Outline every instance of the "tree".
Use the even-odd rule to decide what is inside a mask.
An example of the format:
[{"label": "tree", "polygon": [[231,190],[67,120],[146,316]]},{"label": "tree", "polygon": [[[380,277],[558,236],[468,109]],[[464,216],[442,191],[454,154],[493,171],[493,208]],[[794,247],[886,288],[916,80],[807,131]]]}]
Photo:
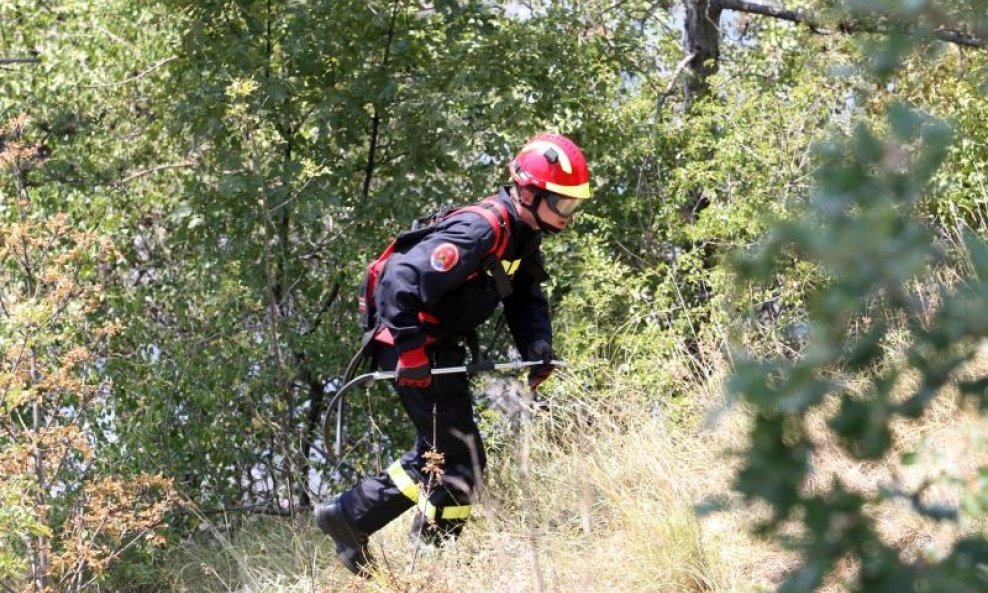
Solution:
[{"label": "tree", "polygon": [[[985,377],[970,376],[962,367],[975,357],[986,330],[988,243],[969,232],[962,240],[974,274],[954,286],[933,282],[929,270],[952,257],[917,211],[954,139],[950,126],[917,109],[897,101],[887,106],[883,132],[859,121],[850,135],[840,133],[820,147],[814,195],[803,214],[776,226],[755,254],[739,261],[741,276],[771,282],[783,263],[794,257],[818,266],[825,278],[808,296],[810,335],[804,350],[794,359],[749,356],[738,364],[731,381],[731,390],[752,407],[753,422],[743,464],[733,487],[749,501],[767,502],[772,512],[758,528],[761,535],[787,540],[800,555],[801,563],[780,586],[780,592],[815,591],[832,578],[840,561],[859,567],[846,584],[851,591],[892,592],[918,587],[937,592],[975,592],[988,584],[978,567],[988,560],[988,541],[980,534],[962,536],[941,560],[912,559],[879,536],[874,510],[895,500],[908,501],[916,515],[935,521],[958,521],[959,509],[929,503],[926,486],[910,487],[895,478],[874,492],[854,485],[836,475],[823,484],[810,486],[816,455],[828,433],[851,460],[889,460],[897,447],[892,425],[921,418],[934,402],[956,384],[961,398],[985,410]],[[885,82],[902,67],[912,46],[890,37],[883,49],[895,59],[871,63],[877,81]],[[920,302],[911,286],[927,281],[941,300],[933,310]],[[811,427],[812,419],[831,403],[838,407],[823,434]],[[890,351],[888,337],[897,330],[909,337],[903,352]],[[908,376],[919,377],[915,387],[902,394],[896,388]],[[892,21],[908,16],[890,2],[884,9]]]},{"label": "tree", "polygon": [[688,59],[690,74],[686,79],[684,90],[684,98],[687,109],[692,102],[707,95],[709,88],[708,78],[717,71],[720,51],[720,18],[723,9],[720,0],[688,0],[685,4],[685,13],[683,41],[684,51]]},{"label": "tree", "polygon": [[109,342],[121,329],[120,323],[101,316],[106,266],[112,266],[115,255],[112,243],[97,233],[83,228],[66,213],[49,213],[36,202],[33,195],[47,150],[28,138],[28,117],[19,117],[0,128],[0,166],[9,174],[0,189],[4,205],[0,212],[0,364],[0,445],[0,493],[5,503],[0,515],[0,581],[8,591],[82,591],[105,575],[106,568],[127,549],[163,543],[157,532],[176,500],[169,478],[147,474],[109,475],[97,471],[92,435],[108,422],[113,409],[111,384],[99,371],[105,364]]},{"label": "tree", "polygon": [[328,459],[318,435],[325,402],[358,345],[355,296],[363,269],[395,232],[445,201],[461,203],[490,193],[505,176],[503,162],[527,135],[548,126],[566,131],[586,125],[586,142],[606,136],[616,123],[596,117],[622,93],[620,78],[638,54],[627,51],[638,33],[624,23],[605,34],[586,26],[571,7],[548,6],[548,13],[526,20],[510,18],[489,2],[440,3],[430,9],[403,2],[162,2],[182,33],[181,59],[166,64],[168,124],[169,148],[183,142],[194,148],[173,158],[192,163],[193,174],[138,221],[141,242],[126,254],[141,280],[119,296],[114,305],[136,318],[120,339],[141,355],[111,363],[127,418],[125,440],[145,452],[149,463],[181,478],[183,490],[205,507],[246,507],[281,513],[306,508],[355,472],[373,471],[383,453],[398,447],[407,428],[389,396],[371,395],[348,417],[349,453],[343,463]]},{"label": "tree", "polygon": [[[691,75],[687,80],[684,90],[684,98],[687,105],[705,96],[709,89],[707,80],[718,68],[721,41],[722,13],[728,11],[777,19],[804,26],[812,32],[823,35],[836,32],[844,34],[869,33],[886,35],[903,33],[933,38],[967,47],[988,48],[988,36],[977,30],[966,30],[959,24],[975,22],[965,18],[976,14],[980,3],[967,1],[958,2],[946,10],[920,8],[914,9],[906,8],[903,13],[890,13],[880,10],[864,10],[851,15],[840,6],[833,8],[825,3],[821,11],[828,16],[817,16],[812,9],[785,9],[746,0],[685,0],[684,51],[689,60]],[[915,20],[914,15],[922,17]]]}]

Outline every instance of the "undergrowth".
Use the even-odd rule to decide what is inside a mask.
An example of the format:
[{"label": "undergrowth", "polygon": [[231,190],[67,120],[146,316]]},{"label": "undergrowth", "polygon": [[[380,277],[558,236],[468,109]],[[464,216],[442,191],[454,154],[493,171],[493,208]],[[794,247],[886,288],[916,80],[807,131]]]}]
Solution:
[{"label": "undergrowth", "polygon": [[[510,443],[491,458],[479,508],[462,538],[444,549],[415,549],[408,539],[410,512],[371,538],[371,545],[380,567],[369,581],[353,577],[335,562],[331,543],[304,516],[296,522],[273,518],[257,519],[232,534],[215,524],[208,541],[183,548],[171,561],[168,588],[175,593],[265,593],[363,591],[379,593],[450,592],[624,592],[731,593],[767,591],[778,585],[798,560],[781,542],[769,543],[750,534],[768,509],[742,504],[730,489],[750,418],[744,407],[725,401],[720,385],[728,364],[721,362],[709,381],[696,387],[692,422],[681,422],[682,409],[656,406],[640,393],[619,400],[621,381],[618,375],[607,402],[588,394],[573,398],[580,385],[573,375],[558,378],[553,397],[529,423],[520,424]],[[934,559],[945,554],[959,535],[985,527],[970,499],[978,492],[979,468],[988,458],[982,417],[948,392],[919,420],[895,424],[896,447],[885,459],[865,463],[849,459],[835,446],[824,445],[815,455],[808,489],[838,476],[862,490],[877,490],[890,483],[927,484],[923,501],[972,509],[957,526],[918,517],[907,502],[893,498],[870,510],[884,539],[912,557]],[[840,592],[859,568],[850,562],[842,565],[822,590]],[[833,408],[821,410],[811,423],[823,430]],[[975,361],[967,374],[983,377],[987,361]]]}]

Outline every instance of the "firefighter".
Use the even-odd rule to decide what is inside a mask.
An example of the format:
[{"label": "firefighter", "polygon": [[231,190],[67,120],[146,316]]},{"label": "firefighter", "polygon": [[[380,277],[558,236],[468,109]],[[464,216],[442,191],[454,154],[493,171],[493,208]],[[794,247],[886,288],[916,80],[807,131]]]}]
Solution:
[{"label": "firefighter", "polygon": [[[546,279],[540,243],[544,234],[553,235],[566,228],[579,206],[590,197],[589,173],[584,155],[574,142],[562,135],[543,133],[531,138],[508,165],[512,183],[481,203],[497,216],[478,216],[476,212],[455,213],[440,221],[432,232],[404,252],[391,254],[373,296],[379,323],[373,335],[375,363],[380,370],[396,370],[395,390],[417,433],[414,448],[379,475],[366,479],[315,510],[316,525],[335,540],[338,559],[354,574],[366,576],[373,562],[368,549],[368,537],[415,505],[412,534],[436,545],[458,535],[471,511],[470,503],[486,463],[466,374],[433,376],[430,369],[465,364],[465,341],[503,302],[503,312],[518,351],[528,359],[545,362],[529,370],[528,385],[534,391],[553,371],[552,335],[548,304],[539,284]],[[429,451],[441,453],[444,474],[440,481],[424,472]]]}]

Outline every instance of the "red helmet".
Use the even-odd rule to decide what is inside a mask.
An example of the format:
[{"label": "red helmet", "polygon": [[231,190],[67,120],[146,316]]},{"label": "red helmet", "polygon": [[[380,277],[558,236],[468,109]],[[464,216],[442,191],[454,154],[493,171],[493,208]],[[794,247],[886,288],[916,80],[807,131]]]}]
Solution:
[{"label": "red helmet", "polygon": [[584,155],[576,144],[568,138],[560,134],[542,133],[531,138],[522,148],[509,165],[509,171],[513,180],[520,186],[535,186],[565,197],[581,200],[590,198],[589,172]]}]

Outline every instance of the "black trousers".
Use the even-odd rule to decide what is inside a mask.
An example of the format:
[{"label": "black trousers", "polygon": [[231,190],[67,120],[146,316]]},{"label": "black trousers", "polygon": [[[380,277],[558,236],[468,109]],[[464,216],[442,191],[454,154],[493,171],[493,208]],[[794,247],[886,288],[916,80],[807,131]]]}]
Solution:
[{"label": "black trousers", "polygon": [[[439,532],[457,535],[470,511],[470,502],[486,464],[486,458],[480,433],[475,422],[468,377],[464,374],[434,376],[431,386],[425,389],[394,386],[398,397],[416,431],[414,447],[380,475],[366,479],[343,493],[340,498],[341,505],[351,522],[359,529],[368,534],[374,533],[416,504]],[[440,341],[426,348],[434,368],[464,365],[465,349],[455,341]],[[382,370],[394,370],[399,354],[393,347],[381,344],[377,347],[376,364]],[[442,454],[444,475],[439,480],[424,473],[427,452],[433,450]]]}]

